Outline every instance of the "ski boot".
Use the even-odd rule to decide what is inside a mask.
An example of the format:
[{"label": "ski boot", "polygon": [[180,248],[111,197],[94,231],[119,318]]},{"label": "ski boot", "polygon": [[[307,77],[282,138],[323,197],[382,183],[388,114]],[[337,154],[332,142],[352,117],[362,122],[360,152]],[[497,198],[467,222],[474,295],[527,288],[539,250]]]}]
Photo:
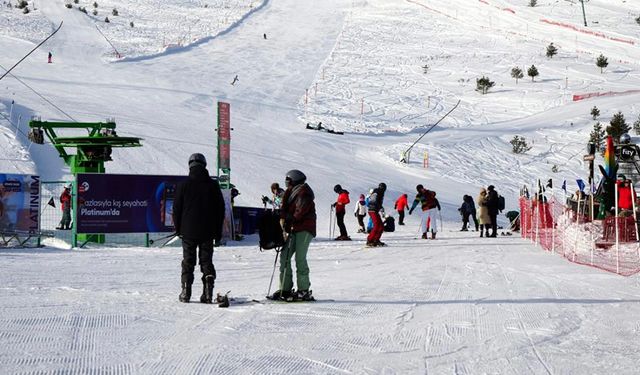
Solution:
[{"label": "ski boot", "polygon": [[425,233],[423,233],[421,238],[424,239],[428,239],[426,231]]},{"label": "ski boot", "polygon": [[185,303],[189,303],[190,301],[191,296],[192,292],[192,286],[190,283],[186,282],[182,282],[182,290],[179,296],[179,301]]},{"label": "ski boot", "polygon": [[432,232],[431,235],[431,239],[436,239],[436,232]]},{"label": "ski boot", "polygon": [[223,308],[229,307],[230,304],[228,296],[229,292],[225,293],[227,294],[222,295],[218,293],[217,294],[216,299],[216,303],[218,303],[218,307]]},{"label": "ski boot", "polygon": [[206,275],[208,276],[203,276],[202,280],[203,282],[203,292],[200,298],[200,302],[203,303],[209,304],[213,303],[213,297],[214,279],[213,275]]},{"label": "ski boot", "polygon": [[292,297],[293,293],[290,291],[285,291],[277,290],[277,291],[272,294],[272,295],[267,297],[268,299],[275,300],[286,300],[291,297]]},{"label": "ski boot", "polygon": [[315,301],[311,290],[298,290],[295,294],[295,296],[292,301]]}]

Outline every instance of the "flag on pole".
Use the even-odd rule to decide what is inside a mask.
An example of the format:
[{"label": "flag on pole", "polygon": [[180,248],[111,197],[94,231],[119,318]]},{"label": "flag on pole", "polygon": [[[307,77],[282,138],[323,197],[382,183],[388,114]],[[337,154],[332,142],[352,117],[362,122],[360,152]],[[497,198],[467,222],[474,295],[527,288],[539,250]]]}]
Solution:
[{"label": "flag on pole", "polygon": [[546,187],[551,188],[549,189],[553,189],[552,179],[548,179]]},{"label": "flag on pole", "polygon": [[585,189],[585,184],[583,180],[581,179],[577,179],[576,181],[579,189],[581,193],[582,191],[583,193],[584,187]]},{"label": "flag on pole", "polygon": [[48,206],[49,205],[55,208],[56,206],[55,207],[55,202],[53,197],[52,196],[48,202]]},{"label": "flag on pole", "polygon": [[566,180],[563,180],[562,189],[562,190],[566,192],[567,191],[566,186]]}]

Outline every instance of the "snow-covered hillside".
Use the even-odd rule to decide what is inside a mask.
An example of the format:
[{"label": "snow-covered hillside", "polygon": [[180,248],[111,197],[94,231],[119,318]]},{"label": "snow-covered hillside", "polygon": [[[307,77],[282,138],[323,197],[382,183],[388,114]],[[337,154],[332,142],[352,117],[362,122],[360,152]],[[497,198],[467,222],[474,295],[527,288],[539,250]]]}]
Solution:
[{"label": "snow-covered hillside", "polygon": [[[203,152],[213,168],[216,152],[216,101],[231,102],[232,144],[232,181],[241,192],[235,203],[257,207],[273,181],[283,182],[287,169],[303,169],[316,195],[319,235],[310,253],[314,293],[330,302],[309,306],[251,305],[222,312],[198,305],[177,305],[179,251],[130,248],[70,251],[0,251],[1,297],[0,346],[0,364],[10,372],[238,373],[634,373],[637,360],[639,277],[625,279],[578,266],[541,252],[517,238],[498,238],[479,243],[475,237],[444,232],[439,240],[426,244],[416,239],[416,215],[390,239],[388,248],[365,252],[360,241],[337,245],[325,242],[336,182],[352,192],[352,200],[384,180],[389,187],[385,205],[390,212],[394,199],[402,193],[412,194],[418,182],[438,192],[448,230],[454,228],[463,194],[476,195],[481,187],[493,184],[507,199],[507,209],[515,209],[518,188],[539,178],[570,181],[587,173],[581,159],[592,126],[591,107],[598,106],[603,124],[621,110],[630,125],[640,116],[637,93],[572,101],[574,94],[633,91],[640,86],[640,24],[640,3],[628,0],[592,0],[585,4],[589,26],[584,27],[578,1],[541,1],[533,8],[517,0],[377,0],[359,1],[263,0],[153,0],[98,2],[98,16],[92,15],[93,2],[81,0],[68,9],[64,0],[39,0],[28,14],[5,5],[0,10],[0,65],[8,69],[63,20],[61,31],[0,82],[0,173],[38,173],[46,180],[66,180],[70,173],[50,145],[31,144],[26,137],[28,119],[94,121],[116,118],[118,134],[142,137],[142,148],[115,150],[108,173],[185,174],[190,153]],[[271,272],[273,254],[257,254],[251,241],[220,250],[218,288],[244,298],[262,298]],[[410,164],[399,163],[400,154],[460,99],[461,105],[415,146]],[[513,155],[509,141],[516,135],[524,136],[533,147],[524,155]],[[485,96],[475,90],[476,79],[485,76],[497,83]],[[320,123],[345,135],[306,130],[305,123]],[[603,53],[610,65],[601,73],[594,60]],[[517,83],[509,74],[515,65],[526,71]],[[550,60],[544,53],[552,41],[560,52]],[[541,74],[533,81],[525,73],[533,64]],[[125,57],[119,60],[100,30]],[[423,153],[429,154],[429,168],[423,168]]]}]

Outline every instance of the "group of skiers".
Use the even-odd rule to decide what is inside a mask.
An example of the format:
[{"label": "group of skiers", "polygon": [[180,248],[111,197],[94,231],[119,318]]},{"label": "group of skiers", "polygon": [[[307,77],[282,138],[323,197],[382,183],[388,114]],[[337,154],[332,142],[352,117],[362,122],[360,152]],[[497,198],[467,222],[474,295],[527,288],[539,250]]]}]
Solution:
[{"label": "group of skiers", "polygon": [[[189,178],[178,186],[172,214],[176,233],[182,240],[183,251],[180,302],[189,302],[192,294],[193,274],[198,257],[202,274],[203,290],[200,300],[203,304],[214,302],[213,291],[216,274],[212,259],[214,243],[221,239],[225,208],[221,191],[217,182],[210,178],[205,157],[197,152],[189,157]],[[263,205],[270,204],[279,219],[285,241],[281,251],[279,274],[279,288],[268,298],[290,301],[313,301],[307,256],[311,240],[316,236],[317,221],[314,192],[306,182],[306,175],[298,170],[290,170],[285,175],[286,189],[281,188],[277,182],[270,186],[272,198],[262,196]],[[398,213],[400,225],[404,225],[404,214],[407,207],[411,215],[419,204],[422,211],[421,231],[423,239],[435,239],[440,225],[439,212],[441,208],[434,191],[417,184],[415,197],[409,209],[407,194],[403,194],[395,201],[394,208]],[[366,195],[360,194],[354,213],[358,221],[359,232],[365,232],[364,217],[368,214],[373,226],[368,234],[366,245],[370,247],[386,246],[381,240],[384,224],[381,216],[387,185],[382,181]],[[480,234],[485,229],[488,237],[496,236],[496,219],[499,209],[498,195],[493,186],[481,190],[478,202],[480,209]],[[350,239],[344,221],[347,206],[350,202],[348,191],[338,184],[333,187],[338,199],[332,204],[340,232],[336,240]],[[470,215],[478,227],[473,199],[466,195],[460,211],[463,216],[463,230],[467,228]],[[291,260],[295,256],[296,266],[296,290],[294,286]],[[493,233],[489,234],[489,227],[493,228]]]}]

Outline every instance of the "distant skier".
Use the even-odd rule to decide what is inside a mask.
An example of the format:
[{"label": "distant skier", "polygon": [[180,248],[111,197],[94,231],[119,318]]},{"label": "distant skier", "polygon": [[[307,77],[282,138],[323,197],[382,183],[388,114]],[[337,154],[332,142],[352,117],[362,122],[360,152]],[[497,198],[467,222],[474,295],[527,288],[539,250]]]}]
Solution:
[{"label": "distant skier", "polygon": [[367,233],[364,223],[364,218],[367,214],[367,206],[364,194],[360,194],[359,199],[355,206],[354,214],[358,221],[359,228],[357,233]]},{"label": "distant skier", "polygon": [[[280,222],[287,240],[286,244],[283,248],[280,260],[280,288],[272,295],[270,299],[281,299],[289,301],[299,300],[308,301],[314,300],[310,289],[309,268],[307,261],[307,255],[310,242],[316,235],[316,222],[315,197],[313,191],[307,183],[305,174],[298,170],[290,170],[286,175],[287,188],[283,197],[283,202],[280,217]],[[293,292],[293,279],[291,263],[291,257],[295,254],[296,263],[297,291]]]},{"label": "distant skier", "polygon": [[265,196],[262,197],[263,204],[271,204],[275,211],[279,211],[281,207],[282,203],[282,199],[284,195],[284,189],[280,188],[278,183],[275,182],[271,184],[270,188],[272,195],[272,200]]},{"label": "distant skier", "polygon": [[373,224],[373,228],[367,238],[366,246],[370,247],[385,246],[385,243],[381,242],[380,239],[384,229],[382,219],[379,212],[383,210],[383,204],[384,196],[387,187],[385,183],[380,183],[376,189],[375,188],[369,197],[368,208],[368,212]]},{"label": "distant skier", "polygon": [[334,192],[338,194],[337,201],[332,204],[332,207],[335,208],[336,221],[340,231],[340,235],[334,240],[352,240],[348,235],[346,227],[344,223],[344,218],[346,211],[346,206],[350,201],[349,196],[349,192],[341,187],[342,186],[338,184],[334,186]]},{"label": "distant skier", "polygon": [[459,210],[462,217],[462,227],[461,231],[468,231],[469,218],[471,217],[473,219],[475,226],[476,232],[479,228],[478,221],[476,215],[476,211],[475,204],[472,197],[468,195],[463,195],[463,202]]},{"label": "distant skier", "polygon": [[235,85],[239,80],[238,75],[236,75],[233,80],[231,84],[231,85]]},{"label": "distant skier", "polygon": [[493,185],[489,185],[487,189],[487,206],[489,215],[491,220],[491,224],[492,232],[490,237],[497,237],[497,217],[499,213],[500,209],[499,204],[499,195],[495,189]]},{"label": "distant skier", "polygon": [[490,236],[489,232],[489,228],[491,225],[491,218],[489,215],[489,210],[487,205],[488,199],[486,188],[482,188],[477,199],[477,203],[479,207],[479,224],[480,237],[484,236],[489,237]]},{"label": "distant skier", "polygon": [[266,41],[267,37],[266,33],[265,32],[263,35],[263,37]]},{"label": "distant skier", "polygon": [[423,216],[421,221],[422,233],[422,239],[428,239],[427,234],[429,230],[431,233],[431,238],[435,240],[438,229],[438,219],[435,211],[438,210],[439,204],[436,200],[436,192],[424,188],[420,183],[416,188],[417,193],[413,203],[408,213],[411,214],[417,205],[421,203],[421,208],[423,212]]},{"label": "distant skier", "polygon": [[52,53],[50,52],[48,52],[48,63],[52,63]]},{"label": "distant skier", "polygon": [[408,202],[407,201],[408,197],[407,194],[402,194],[396,201],[394,205],[394,207],[398,213],[399,216],[398,225],[404,225],[404,222],[405,210],[408,206]]},{"label": "distant skier", "polygon": [[181,282],[182,290],[179,296],[180,301],[186,303],[190,301],[194,277],[193,273],[198,257],[202,274],[203,292],[200,298],[201,303],[213,303],[213,291],[216,274],[212,259],[214,248],[214,241],[219,242],[221,238],[225,209],[225,205],[221,191],[217,181],[212,180],[206,167],[206,160],[203,154],[195,153],[189,157],[189,178],[178,185],[173,206],[173,219],[176,233],[182,240],[183,253]]}]

